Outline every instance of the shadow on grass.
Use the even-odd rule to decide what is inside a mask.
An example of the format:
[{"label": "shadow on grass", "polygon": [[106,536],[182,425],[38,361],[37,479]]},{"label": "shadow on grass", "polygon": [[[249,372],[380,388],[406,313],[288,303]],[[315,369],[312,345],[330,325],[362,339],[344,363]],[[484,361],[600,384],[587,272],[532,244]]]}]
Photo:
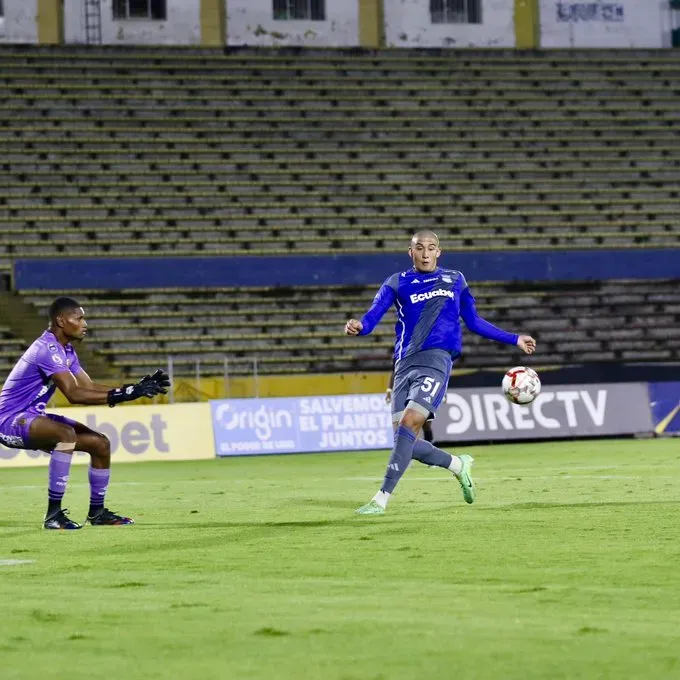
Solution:
[{"label": "shadow on grass", "polygon": [[[193,522],[172,522],[172,528],[210,529],[231,528],[296,528],[300,529],[330,526],[340,526],[346,524],[348,518],[344,518],[340,520],[307,520],[285,521],[259,521],[255,520],[251,522],[227,521]],[[143,528],[168,530],[168,523],[162,523],[144,522],[136,526]]]},{"label": "shadow on grass", "polygon": [[321,498],[308,498],[306,499],[302,499],[297,503],[300,505],[327,508],[334,508],[353,511],[361,505],[363,500],[359,499],[355,501],[325,500]]}]

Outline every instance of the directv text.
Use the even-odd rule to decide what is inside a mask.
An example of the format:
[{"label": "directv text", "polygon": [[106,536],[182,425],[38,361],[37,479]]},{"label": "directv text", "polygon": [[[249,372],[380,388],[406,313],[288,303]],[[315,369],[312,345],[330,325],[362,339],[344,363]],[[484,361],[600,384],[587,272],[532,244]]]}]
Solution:
[{"label": "directv text", "polygon": [[466,388],[448,392],[445,406],[441,409],[433,425],[435,439],[444,442],[523,439],[592,436],[616,434],[628,434],[651,431],[651,418],[646,385],[642,383],[601,384],[552,386],[544,389],[529,406],[512,405],[496,388]]},{"label": "directv text", "polygon": [[[457,434],[467,431],[473,424],[479,431],[515,430],[530,430],[540,427],[553,430],[564,427],[575,428],[579,427],[579,417],[588,417],[591,423],[597,427],[603,425],[607,400],[607,390],[598,390],[594,398],[585,390],[566,390],[558,392],[543,391],[529,407],[518,406],[507,401],[502,394],[473,394],[467,399],[454,393],[447,394],[447,407],[451,421],[447,426],[447,434]],[[544,406],[552,401],[558,406],[557,410],[552,409],[549,416],[544,410]],[[581,402],[585,409],[577,415],[576,402]]]}]

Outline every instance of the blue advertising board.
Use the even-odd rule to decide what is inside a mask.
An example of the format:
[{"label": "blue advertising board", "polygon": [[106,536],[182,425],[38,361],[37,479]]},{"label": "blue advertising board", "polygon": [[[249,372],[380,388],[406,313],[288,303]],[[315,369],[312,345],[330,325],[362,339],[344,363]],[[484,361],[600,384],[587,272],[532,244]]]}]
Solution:
[{"label": "blue advertising board", "polygon": [[654,430],[657,434],[671,434],[680,433],[680,382],[657,382],[648,384],[650,405],[652,414]]},{"label": "blue advertising board", "polygon": [[385,402],[385,394],[301,397],[297,398],[228,399],[211,401],[216,456],[255,455],[331,451],[353,451],[391,448],[393,439],[390,408]]}]

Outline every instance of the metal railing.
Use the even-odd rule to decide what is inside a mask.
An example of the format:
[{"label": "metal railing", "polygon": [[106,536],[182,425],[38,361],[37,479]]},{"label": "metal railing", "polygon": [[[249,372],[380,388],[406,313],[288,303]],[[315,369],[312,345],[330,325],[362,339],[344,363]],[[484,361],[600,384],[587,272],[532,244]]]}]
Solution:
[{"label": "metal railing", "polygon": [[[167,370],[171,383],[167,398],[168,403],[198,401],[203,401],[210,398],[227,398],[235,396],[244,397],[260,397],[260,368],[257,356],[239,360],[238,378],[248,377],[252,386],[245,395],[242,388],[238,395],[234,394],[233,383],[235,376],[232,371],[233,367],[228,358],[224,358],[222,366],[222,376],[216,375],[214,364],[207,371],[199,358],[194,360],[193,369],[188,371],[186,361],[182,361],[184,369],[179,377],[176,370],[176,356],[168,355],[166,361]],[[211,379],[213,388],[208,394],[204,388],[204,379]],[[250,367],[244,372],[244,363]],[[220,383],[221,389],[213,389]]]}]

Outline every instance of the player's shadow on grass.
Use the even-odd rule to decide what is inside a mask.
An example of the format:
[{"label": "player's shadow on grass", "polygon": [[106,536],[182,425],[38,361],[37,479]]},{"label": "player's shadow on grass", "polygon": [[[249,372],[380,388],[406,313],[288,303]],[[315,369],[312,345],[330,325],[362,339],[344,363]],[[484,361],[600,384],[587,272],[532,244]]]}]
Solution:
[{"label": "player's shadow on grass", "polygon": [[[173,522],[173,527],[214,529],[225,528],[250,528],[269,527],[273,528],[277,527],[286,528],[312,528],[337,525],[341,525],[346,522],[346,518],[339,520],[304,520],[282,521],[259,521],[255,520],[250,522],[228,521],[186,522]],[[159,529],[163,529],[167,530],[167,523],[161,523],[145,522],[142,526],[146,528]]]},{"label": "player's shadow on grass", "polygon": [[355,501],[325,500],[317,498],[309,498],[298,501],[300,505],[328,508],[336,508],[344,510],[354,510],[361,504],[360,500]]}]

